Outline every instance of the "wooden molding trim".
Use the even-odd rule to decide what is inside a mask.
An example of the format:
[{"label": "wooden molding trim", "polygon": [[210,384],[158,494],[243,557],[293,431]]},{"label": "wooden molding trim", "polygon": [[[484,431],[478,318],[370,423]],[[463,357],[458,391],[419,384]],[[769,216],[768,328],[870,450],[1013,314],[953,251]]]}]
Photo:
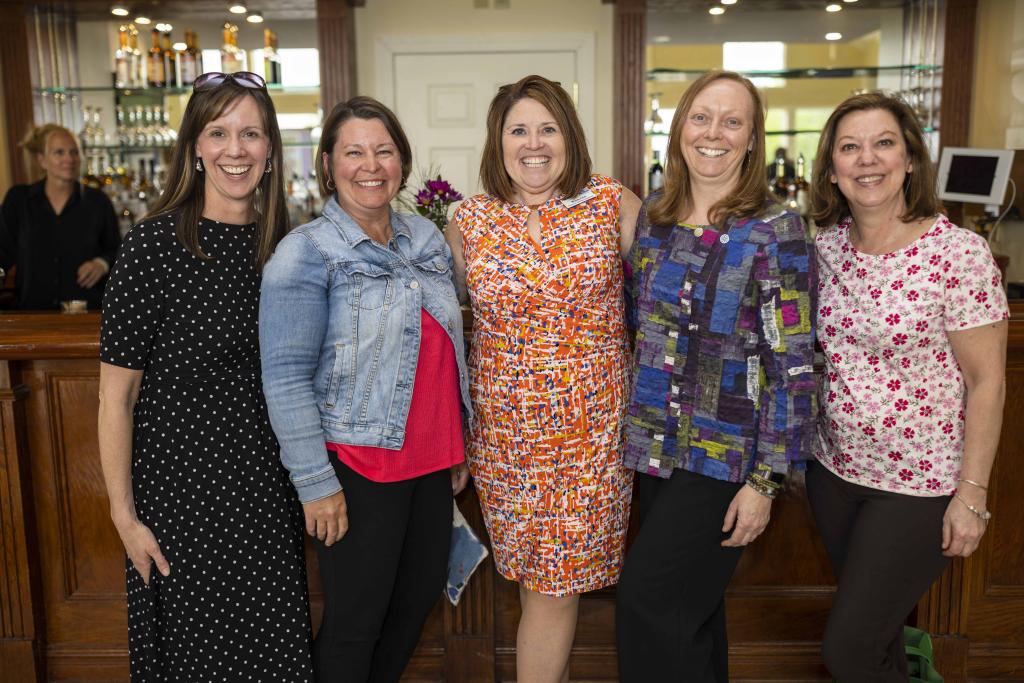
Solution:
[{"label": "wooden molding trim", "polygon": [[614,91],[615,97],[613,130],[615,143],[613,169],[614,176],[627,188],[640,195],[643,189],[643,127],[645,95],[646,5],[645,0],[618,0],[614,5]]},{"label": "wooden molding trim", "polygon": [[0,26],[4,27],[4,38],[0,42],[0,67],[4,72],[2,94],[7,143],[10,177],[12,184],[21,184],[29,182],[28,171],[24,167],[19,147],[20,140],[33,124],[33,97],[25,3],[17,2],[10,4],[0,3]]},{"label": "wooden molding trim", "polygon": [[317,0],[316,4],[319,59],[321,82],[321,106],[326,116],[337,103],[348,99],[357,93],[356,49],[355,26],[353,6],[361,6],[361,3],[350,0]]}]

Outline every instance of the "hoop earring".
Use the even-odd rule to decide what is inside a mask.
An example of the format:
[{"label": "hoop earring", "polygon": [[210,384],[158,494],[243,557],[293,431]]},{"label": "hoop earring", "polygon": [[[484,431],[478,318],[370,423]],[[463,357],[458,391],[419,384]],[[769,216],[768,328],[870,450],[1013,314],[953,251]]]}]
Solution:
[{"label": "hoop earring", "polygon": [[272,162],[270,158],[268,157],[265,170],[263,173],[268,174],[272,172]]},{"label": "hoop earring", "polygon": [[195,167],[197,172],[204,172],[205,170],[203,163],[201,158],[197,158]]},{"label": "hoop earring", "polygon": [[327,188],[327,189],[332,191],[336,189],[336,186],[334,181],[332,177],[329,177],[326,182],[325,184]]}]

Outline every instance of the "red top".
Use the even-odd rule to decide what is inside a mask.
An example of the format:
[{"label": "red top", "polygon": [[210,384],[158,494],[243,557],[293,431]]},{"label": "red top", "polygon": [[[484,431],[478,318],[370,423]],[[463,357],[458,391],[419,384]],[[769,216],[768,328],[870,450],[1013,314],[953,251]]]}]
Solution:
[{"label": "red top", "polygon": [[442,326],[425,310],[421,308],[421,339],[416,372],[403,445],[399,450],[327,442],[327,449],[335,453],[343,463],[366,478],[379,483],[403,481],[448,468],[464,461],[464,446],[462,430],[460,392],[454,347]]}]

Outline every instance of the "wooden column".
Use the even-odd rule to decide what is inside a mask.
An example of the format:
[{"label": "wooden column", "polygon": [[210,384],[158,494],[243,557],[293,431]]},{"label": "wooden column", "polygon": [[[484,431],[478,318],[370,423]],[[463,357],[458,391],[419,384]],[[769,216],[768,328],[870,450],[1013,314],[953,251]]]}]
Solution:
[{"label": "wooden column", "polygon": [[364,0],[317,0],[316,4],[319,60],[321,83],[321,106],[326,116],[336,104],[357,94],[356,49],[354,7],[363,6]]},{"label": "wooden column", "polygon": [[969,133],[975,46],[975,29],[977,9],[977,0],[945,0],[939,40],[944,43],[941,47],[942,61],[942,89],[940,113],[940,146],[967,146]]},{"label": "wooden column", "polygon": [[33,124],[33,105],[32,80],[29,59],[30,55],[26,19],[26,4],[22,2],[0,3],[0,29],[4,38],[0,41],[0,66],[4,73],[2,96],[6,129],[3,133],[6,137],[11,183],[16,184],[29,182],[28,170],[24,168],[18,146],[22,137]]},{"label": "wooden column", "polygon": [[646,98],[645,94],[646,0],[615,0],[614,37],[614,112],[613,125],[615,145],[613,168],[614,175],[628,188],[639,195],[643,190],[643,127]]},{"label": "wooden column", "polygon": [[45,650],[45,628],[42,589],[30,468],[27,455],[24,409],[24,399],[28,393],[7,361],[0,361],[0,671],[4,672],[4,680],[32,683],[46,681]]}]

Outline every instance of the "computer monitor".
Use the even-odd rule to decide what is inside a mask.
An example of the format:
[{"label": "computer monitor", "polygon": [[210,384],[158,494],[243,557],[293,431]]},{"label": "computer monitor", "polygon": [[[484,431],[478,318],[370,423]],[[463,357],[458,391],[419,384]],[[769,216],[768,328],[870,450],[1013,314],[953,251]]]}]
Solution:
[{"label": "computer monitor", "polygon": [[940,199],[984,204],[986,211],[997,213],[1003,201],[1015,150],[1003,150],[953,147],[947,147],[942,150],[938,171],[938,195]]}]

